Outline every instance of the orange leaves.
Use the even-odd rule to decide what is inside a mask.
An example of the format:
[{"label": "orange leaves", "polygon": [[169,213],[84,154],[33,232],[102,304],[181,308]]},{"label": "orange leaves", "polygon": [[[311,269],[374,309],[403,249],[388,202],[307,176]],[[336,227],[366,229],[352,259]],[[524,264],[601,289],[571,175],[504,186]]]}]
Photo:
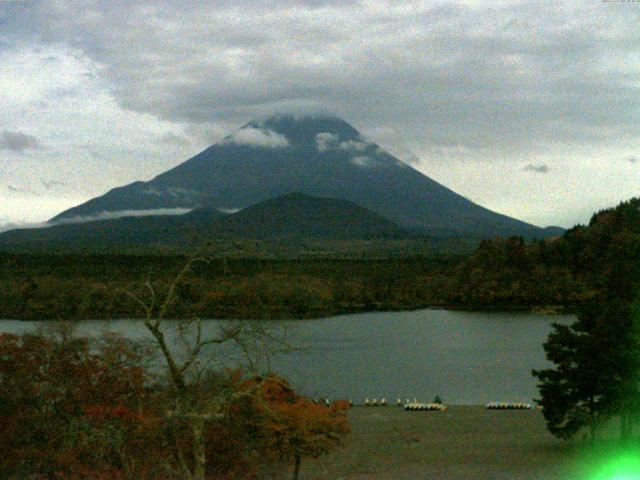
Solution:
[{"label": "orange leaves", "polygon": [[328,452],[339,444],[341,438],[350,431],[344,410],[349,407],[346,401],[328,407],[315,403],[311,399],[298,395],[284,379],[274,375],[264,377],[256,377],[245,380],[239,384],[239,391],[251,394],[252,405],[256,412],[256,417],[261,419],[260,426],[264,434],[266,451],[279,459],[292,458],[296,456],[309,456],[316,457]]},{"label": "orange leaves", "polygon": [[336,400],[332,405],[333,408],[339,411],[345,411],[349,409],[350,408],[350,404],[348,400]]},{"label": "orange leaves", "polygon": [[[127,351],[125,343],[117,339],[107,339],[96,348],[86,340],[66,337],[59,339],[28,335],[21,337],[0,334],[0,425],[0,442],[4,454],[0,461],[0,477],[44,475],[52,478],[55,472],[67,472],[67,478],[99,478],[103,472],[111,472],[103,478],[119,478],[123,460],[119,457],[131,446],[142,449],[141,436],[145,438],[148,447],[151,430],[147,423],[143,423],[139,412],[148,395],[144,385],[145,373],[139,365],[134,351]],[[135,437],[138,445],[121,441],[126,436]],[[93,474],[80,475],[84,468]]]},{"label": "orange leaves", "polygon": [[[68,480],[103,479],[136,478],[142,480],[166,479],[166,466],[172,454],[166,438],[169,433],[184,453],[187,463],[192,462],[191,435],[186,418],[168,417],[165,412],[175,409],[175,392],[165,385],[148,386],[140,352],[117,338],[104,338],[96,344],[72,338],[59,339],[31,336],[0,335],[0,444],[4,448],[0,460],[0,478],[54,478]],[[212,395],[230,395],[222,410],[225,416],[207,421],[205,426],[207,473],[212,478],[242,478],[256,474],[265,463],[276,463],[306,456],[317,456],[332,450],[349,430],[345,413],[347,401],[326,407],[296,393],[286,381],[274,375],[246,378],[236,369],[214,379],[202,391]]]},{"label": "orange leaves", "polygon": [[107,405],[88,405],[83,408],[84,415],[98,422],[104,422],[117,421],[130,422],[137,421],[138,415],[129,408],[123,405],[117,405],[113,406]]}]

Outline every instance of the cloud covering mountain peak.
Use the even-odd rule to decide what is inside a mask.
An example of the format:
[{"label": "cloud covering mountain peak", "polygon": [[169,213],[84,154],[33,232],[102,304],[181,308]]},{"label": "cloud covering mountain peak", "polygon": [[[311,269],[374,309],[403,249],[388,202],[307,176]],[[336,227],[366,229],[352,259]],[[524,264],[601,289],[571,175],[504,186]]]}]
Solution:
[{"label": "cloud covering mountain peak", "polygon": [[275,148],[280,148],[290,146],[286,136],[268,129],[246,125],[224,139],[222,143],[240,145],[245,145],[254,147]]}]

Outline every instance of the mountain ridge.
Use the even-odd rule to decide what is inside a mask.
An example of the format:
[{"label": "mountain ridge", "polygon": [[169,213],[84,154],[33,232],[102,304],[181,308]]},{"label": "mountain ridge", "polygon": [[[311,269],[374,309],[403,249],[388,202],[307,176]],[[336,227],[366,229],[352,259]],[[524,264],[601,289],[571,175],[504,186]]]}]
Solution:
[{"label": "mountain ridge", "polygon": [[141,217],[126,217],[82,223],[55,224],[47,228],[15,230],[0,234],[0,248],[31,247],[40,249],[48,247],[68,249],[87,248],[92,250],[111,249],[125,249],[129,247],[194,246],[202,245],[211,239],[244,240],[270,239],[274,240],[303,239],[347,240],[352,239],[387,239],[408,238],[413,236],[390,221],[347,200],[313,197],[298,193],[292,193],[273,199],[269,199],[232,214],[226,214],[211,208],[200,208],[181,215],[160,215]]},{"label": "mountain ridge", "polygon": [[242,209],[268,199],[294,192],[315,196],[348,200],[390,220],[404,228],[431,235],[448,236],[478,236],[482,237],[520,235],[527,237],[548,237],[544,229],[492,211],[474,203],[404,163],[374,143],[367,140],[351,125],[336,116],[278,114],[249,122],[223,139],[182,163],[147,182],[137,182],[117,188],[57,215],[52,221],[94,215],[100,212],[165,208],[197,208],[206,207],[230,210]]}]

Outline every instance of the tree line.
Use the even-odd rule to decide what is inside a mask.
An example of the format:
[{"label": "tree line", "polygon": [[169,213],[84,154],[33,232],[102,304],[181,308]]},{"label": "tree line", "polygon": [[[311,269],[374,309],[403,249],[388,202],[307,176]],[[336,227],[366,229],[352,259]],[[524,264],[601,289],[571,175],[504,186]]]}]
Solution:
[{"label": "tree line", "polygon": [[[343,313],[379,310],[398,310],[422,308],[436,304],[435,292],[445,276],[459,260],[457,256],[371,259],[235,259],[213,258],[206,264],[194,266],[192,274],[178,288],[179,301],[170,307],[173,318],[235,318],[270,319],[319,317]],[[183,256],[71,255],[26,255],[0,254],[0,317],[27,320],[140,318],[145,312],[125,292],[143,293],[145,279],[149,277],[158,291],[166,291],[172,280],[187,259]]]},{"label": "tree line", "polygon": [[[242,318],[267,319],[317,317],[363,311],[415,309],[429,307],[474,310],[545,310],[574,313],[598,293],[603,274],[602,259],[622,255],[626,236],[634,236],[638,199],[595,214],[589,225],[574,227],[558,238],[530,241],[517,237],[482,240],[473,254],[425,255],[379,258],[215,258],[205,265],[195,267],[192,275],[179,287],[180,302],[171,308],[173,318],[189,318],[195,314],[203,318]],[[89,319],[139,317],[145,312],[122,292],[139,290],[146,277],[151,276],[157,289],[165,289],[187,259],[181,255],[0,254],[0,317],[30,320],[57,319]]]}]

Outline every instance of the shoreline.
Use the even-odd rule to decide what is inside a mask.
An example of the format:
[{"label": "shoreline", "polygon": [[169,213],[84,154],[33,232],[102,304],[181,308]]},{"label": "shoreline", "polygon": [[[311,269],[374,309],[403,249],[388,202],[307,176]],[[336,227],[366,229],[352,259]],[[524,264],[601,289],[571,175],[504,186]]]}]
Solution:
[{"label": "shoreline", "polygon": [[[493,308],[472,308],[464,306],[451,306],[431,305],[429,306],[418,306],[414,308],[392,309],[349,309],[345,310],[320,312],[301,316],[259,316],[251,317],[219,316],[215,318],[202,318],[202,320],[254,321],[296,321],[319,320],[336,317],[365,314],[417,312],[423,310],[448,311],[475,313],[485,313],[528,314],[546,316],[559,316],[576,314],[573,310],[554,305],[529,307]],[[135,320],[135,317],[119,317],[98,317],[61,319],[69,322]],[[0,318],[0,321],[33,322],[55,322],[62,320],[52,318],[31,319],[25,318]],[[172,317],[171,320],[191,320],[195,317]]]}]

